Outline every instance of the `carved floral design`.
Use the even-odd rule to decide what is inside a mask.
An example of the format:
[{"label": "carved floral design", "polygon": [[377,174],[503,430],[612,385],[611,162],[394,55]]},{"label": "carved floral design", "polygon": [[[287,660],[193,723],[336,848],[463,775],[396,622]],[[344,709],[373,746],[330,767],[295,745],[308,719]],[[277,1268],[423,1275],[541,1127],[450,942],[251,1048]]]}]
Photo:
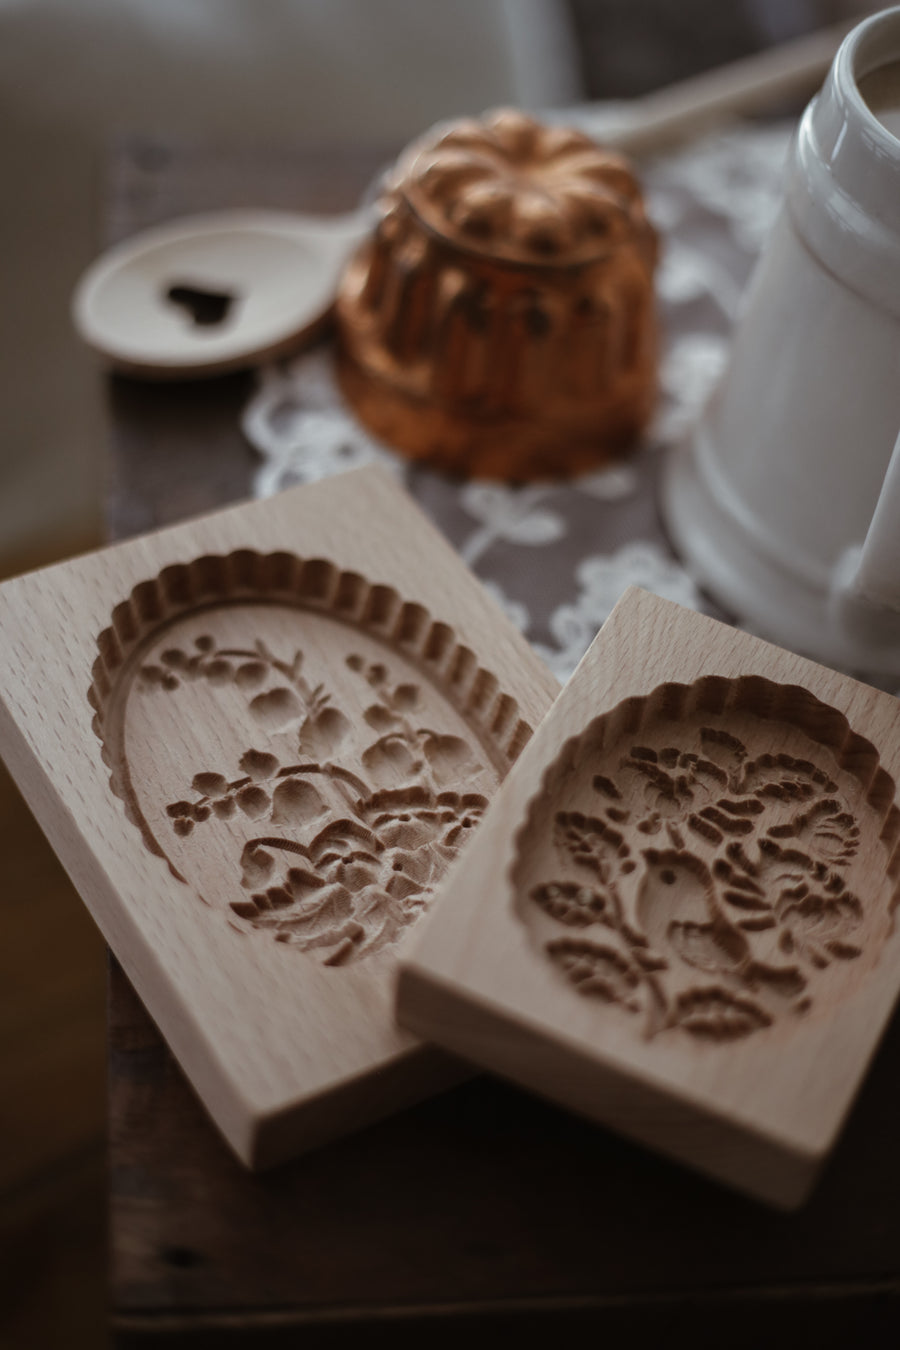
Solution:
[{"label": "carved floral design", "polygon": [[858,960],[864,953],[870,916],[847,876],[862,846],[858,808],[848,802],[848,783],[810,760],[784,752],[751,753],[744,741],[719,726],[701,726],[693,743],[654,745],[629,742],[602,757],[602,770],[590,778],[591,811],[557,810],[551,814],[552,848],[541,855],[558,860],[552,874],[528,885],[522,914],[534,929],[536,911],[547,921],[538,926],[541,948],[563,979],[581,996],[616,1006],[640,1024],[647,1039],[671,1031],[698,1041],[732,1042],[766,1030],[788,1014],[803,1015],[811,1010],[821,973]]},{"label": "carved floral design", "polygon": [[270,734],[296,731],[296,761],[285,763],[269,749],[249,748],[241,757],[234,774],[208,768],[193,774],[191,794],[166,805],[174,834],[184,838],[213,818],[249,817],[260,830],[244,845],[240,860],[246,898],[230,902],[232,911],[243,920],[304,951],[321,949],[329,966],[371,955],[396,941],[404,929],[422,913],[439,878],[483,813],[488,801],[479,793],[459,789],[483,770],[465,739],[419,723],[420,686],[410,681],[393,682],[388,665],[350,653],[345,664],[357,676],[364,695],[362,720],[369,734],[358,747],[351,721],[322,683],[312,684],[304,674],[304,653],[298,649],[289,661],[276,656],[261,640],[247,648],[219,648],[211,635],[197,636],[192,652],[173,647],[140,668],[139,678],[145,689],[172,693],[188,681],[204,680],[213,687],[233,683],[246,697],[248,714],[259,729]]}]

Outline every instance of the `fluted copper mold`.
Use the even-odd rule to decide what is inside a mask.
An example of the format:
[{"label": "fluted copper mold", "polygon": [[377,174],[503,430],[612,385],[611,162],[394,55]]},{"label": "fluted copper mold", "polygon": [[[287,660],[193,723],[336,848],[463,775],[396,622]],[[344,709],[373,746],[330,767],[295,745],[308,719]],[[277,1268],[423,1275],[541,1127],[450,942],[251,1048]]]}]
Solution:
[{"label": "fluted copper mold", "polygon": [[340,384],[359,417],[377,436],[417,461],[472,476],[522,480],[570,476],[627,452],[648,420],[654,403],[657,342],[653,282],[658,240],[646,217],[639,184],[626,160],[573,129],[546,126],[516,111],[504,110],[480,120],[463,120],[418,140],[403,154],[382,189],[377,225],[350,261],[340,284],[337,306]]}]

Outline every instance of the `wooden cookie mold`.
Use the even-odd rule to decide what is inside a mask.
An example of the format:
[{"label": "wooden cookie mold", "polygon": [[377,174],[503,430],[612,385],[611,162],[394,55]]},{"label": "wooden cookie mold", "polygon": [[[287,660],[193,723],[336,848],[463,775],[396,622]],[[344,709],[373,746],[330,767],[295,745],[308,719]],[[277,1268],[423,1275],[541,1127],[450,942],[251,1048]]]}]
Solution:
[{"label": "wooden cookie mold", "polygon": [[[633,591],[619,606],[505,788],[475,849],[454,875],[454,889],[408,957],[401,979],[401,1018],[421,1033],[771,1201],[791,1205],[803,1196],[840,1124],[898,991],[896,909],[900,895],[900,813],[896,804],[900,722],[896,700],[669,604]],[[488,969],[503,952],[503,976],[490,980]]]},{"label": "wooden cookie mold", "polygon": [[758,1035],[787,1036],[806,1018],[831,1012],[878,963],[890,932],[898,896],[896,845],[900,826],[895,782],[880,766],[876,747],[852,731],[844,717],[803,689],[753,677],[727,681],[711,675],[689,685],[663,684],[647,698],[625,700],[568,743],[546,774],[518,837],[513,879],[520,917],[540,950],[575,993],[623,1013],[637,1035],[674,1037],[710,1047]]},{"label": "wooden cookie mold", "polygon": [[455,556],[397,487],[378,471],[366,470],[191,523],[0,587],[3,704],[0,743],[14,773],[112,945],[220,1128],[243,1160],[262,1166],[388,1112],[460,1077],[459,1067],[394,1027],[390,992],[399,944],[427,908],[439,879],[458,856],[553,695],[554,683]]},{"label": "wooden cookie mold", "polygon": [[[515,701],[458,641],[450,628],[396,593],[321,559],[242,551],[166,568],[155,580],[139,583],[100,636],[90,695],[112,787],[149,848],[208,905],[222,909],[239,932],[258,931],[336,967],[369,957],[394,945],[426,906],[435,884],[477,824],[500,780],[531,734]],[[160,745],[160,722],[168,731]]]}]

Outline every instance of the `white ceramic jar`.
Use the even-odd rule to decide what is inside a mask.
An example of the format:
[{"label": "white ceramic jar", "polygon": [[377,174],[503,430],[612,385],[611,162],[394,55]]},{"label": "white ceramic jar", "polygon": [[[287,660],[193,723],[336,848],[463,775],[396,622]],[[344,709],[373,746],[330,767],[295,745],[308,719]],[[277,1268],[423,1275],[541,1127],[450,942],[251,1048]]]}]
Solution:
[{"label": "white ceramic jar", "polygon": [[822,90],[805,111],[790,153],[783,210],[744,301],[728,368],[691,439],[670,456],[663,482],[663,512],[675,545],[713,595],[751,627],[780,644],[842,667],[900,674],[900,142],[868,107],[858,87],[872,71],[900,62],[900,7],[870,17],[847,36]]}]

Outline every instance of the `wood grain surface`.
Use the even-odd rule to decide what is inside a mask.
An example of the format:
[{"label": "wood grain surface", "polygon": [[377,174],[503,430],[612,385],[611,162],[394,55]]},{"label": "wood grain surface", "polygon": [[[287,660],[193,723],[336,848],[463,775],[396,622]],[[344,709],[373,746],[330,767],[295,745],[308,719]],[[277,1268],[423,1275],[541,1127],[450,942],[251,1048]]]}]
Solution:
[{"label": "wood grain surface", "polygon": [[453,868],[423,930],[402,960],[397,1007],[403,1024],[459,1054],[772,1203],[790,1206],[803,1201],[843,1121],[896,1000],[900,981],[900,938],[894,920],[898,897],[900,705],[890,696],[644,592],[632,589],[623,597],[502,790],[471,847]]},{"label": "wood grain surface", "polygon": [[396,945],[427,905],[429,894],[556,693],[552,677],[409,498],[380,470],[368,469],[195,521],[6,583],[0,592],[0,746],[26,798],[220,1129],[245,1163],[265,1166],[386,1113],[460,1077],[460,1068],[394,1028],[391,995]]}]

